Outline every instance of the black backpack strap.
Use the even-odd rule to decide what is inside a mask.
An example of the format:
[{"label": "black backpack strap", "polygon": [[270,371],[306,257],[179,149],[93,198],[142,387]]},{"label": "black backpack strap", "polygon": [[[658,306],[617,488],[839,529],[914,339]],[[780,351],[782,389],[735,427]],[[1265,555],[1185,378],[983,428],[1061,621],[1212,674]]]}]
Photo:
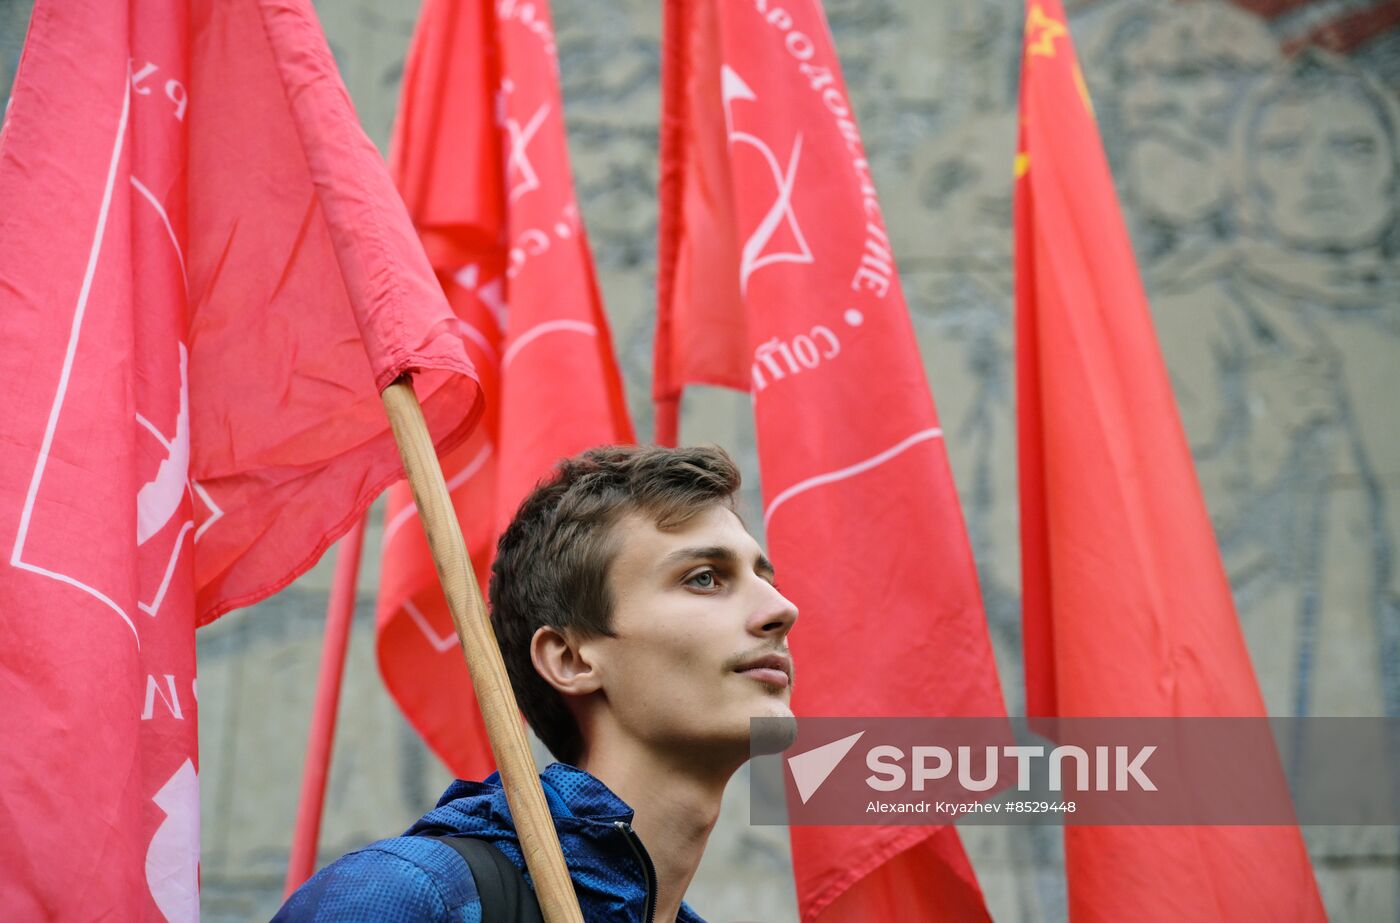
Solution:
[{"label": "black backpack strap", "polygon": [[544,923],[537,898],[519,869],[497,848],[484,840],[454,835],[442,835],[433,837],[457,851],[466,862],[475,880],[482,908],[482,923]]}]

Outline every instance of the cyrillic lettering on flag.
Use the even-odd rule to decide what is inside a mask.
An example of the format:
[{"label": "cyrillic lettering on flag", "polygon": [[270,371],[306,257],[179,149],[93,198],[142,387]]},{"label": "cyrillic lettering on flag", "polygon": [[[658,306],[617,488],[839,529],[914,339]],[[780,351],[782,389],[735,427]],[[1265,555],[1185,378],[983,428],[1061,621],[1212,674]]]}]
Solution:
[{"label": "cyrillic lettering on flag", "polygon": [[[1001,716],[1004,709],[970,551],[939,425],[916,345],[870,169],[819,2],[801,0],[765,10],[761,4],[668,3],[664,50],[659,308],[655,381],[659,439],[673,441],[680,393],[688,383],[724,384],[753,394],[768,544],[786,593],[805,614],[790,643],[802,677],[792,701],[801,715],[894,716],[908,715]],[[804,921],[987,917],[982,895],[952,828],[798,828],[791,830],[799,906]]]},{"label": "cyrillic lettering on flag", "polygon": [[[391,153],[392,170],[471,350],[490,401],[483,425],[468,443],[444,459],[444,470],[481,586],[485,588],[497,537],[525,495],[561,459],[595,445],[631,442],[633,436],[569,169],[554,34],[548,3],[498,4],[483,0],[426,0],[407,60],[402,101]],[[402,484],[391,490],[386,511],[378,618],[378,657],[386,684],[414,726],[454,773],[469,780],[490,774],[493,762],[473,701],[472,688],[408,489]]]},{"label": "cyrillic lettering on flag", "polygon": [[38,0],[0,138],[0,376],[9,383],[8,409],[0,421],[0,685],[0,786],[5,804],[0,863],[0,902],[14,919],[197,920],[199,848],[196,624],[275,591],[306,569],[401,469],[377,391],[400,374],[414,373],[435,434],[444,445],[465,437],[480,409],[472,365],[382,164],[355,121],[319,27],[306,2],[140,3]]}]

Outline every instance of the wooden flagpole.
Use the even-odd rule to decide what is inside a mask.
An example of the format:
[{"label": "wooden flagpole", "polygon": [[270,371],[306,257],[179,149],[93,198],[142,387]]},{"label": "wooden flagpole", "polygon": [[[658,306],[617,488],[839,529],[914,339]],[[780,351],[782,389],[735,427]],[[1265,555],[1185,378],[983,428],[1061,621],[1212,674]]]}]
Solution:
[{"label": "wooden flagpole", "polygon": [[345,660],[355,602],[357,579],[367,518],[362,515],[338,545],[332,587],[327,607],[327,616],[318,684],[310,729],[292,845],[284,887],[284,899],[309,878],[314,870]]},{"label": "wooden flagpole", "polygon": [[400,378],[385,389],[382,396],[465,658],[521,846],[546,923],[584,923],[539,780],[508,676],[481,594],[420,405],[408,378]]}]

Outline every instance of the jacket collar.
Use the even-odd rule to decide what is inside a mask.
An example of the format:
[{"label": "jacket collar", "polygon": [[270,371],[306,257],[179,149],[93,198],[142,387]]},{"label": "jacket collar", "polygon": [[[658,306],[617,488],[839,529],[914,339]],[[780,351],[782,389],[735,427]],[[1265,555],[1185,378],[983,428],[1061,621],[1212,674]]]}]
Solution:
[{"label": "jacket collar", "polygon": [[[542,786],[576,890],[587,919],[635,920],[638,907],[644,903],[646,884],[642,870],[617,824],[631,824],[635,812],[602,782],[584,770],[554,762],[541,775]],[[524,864],[498,772],[481,782],[455,780],[439,800],[438,805],[406,832],[410,835],[431,835],[452,832],[490,840],[521,868]],[[684,901],[677,923],[704,923]]]},{"label": "jacket collar", "polygon": [[[584,770],[562,763],[552,763],[541,775],[541,783],[552,816],[557,820],[568,818],[600,821],[610,824],[617,821],[631,822],[635,812],[602,782]],[[456,780],[449,786],[437,803],[437,807],[441,808],[458,799],[484,795],[494,795],[502,790],[499,773],[493,773],[481,783]]]}]

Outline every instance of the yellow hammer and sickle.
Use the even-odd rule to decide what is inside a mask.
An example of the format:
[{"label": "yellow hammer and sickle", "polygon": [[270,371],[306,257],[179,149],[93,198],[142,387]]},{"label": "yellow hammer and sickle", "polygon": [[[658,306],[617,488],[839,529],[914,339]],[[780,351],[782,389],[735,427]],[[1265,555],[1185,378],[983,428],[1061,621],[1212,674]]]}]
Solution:
[{"label": "yellow hammer and sickle", "polygon": [[[1058,50],[1055,44],[1055,39],[1068,38],[1069,34],[1066,25],[1061,21],[1047,16],[1041,6],[1034,5],[1027,16],[1026,27],[1028,56],[1056,56]],[[1087,110],[1093,115],[1094,109],[1082,72],[1077,61],[1072,61],[1072,75],[1078,90]]]},{"label": "yellow hammer and sickle", "polygon": [[1065,38],[1068,34],[1065,24],[1046,15],[1042,7],[1034,5],[1028,15],[1026,25],[1028,55],[1054,56],[1057,50],[1054,43],[1057,38]]}]

